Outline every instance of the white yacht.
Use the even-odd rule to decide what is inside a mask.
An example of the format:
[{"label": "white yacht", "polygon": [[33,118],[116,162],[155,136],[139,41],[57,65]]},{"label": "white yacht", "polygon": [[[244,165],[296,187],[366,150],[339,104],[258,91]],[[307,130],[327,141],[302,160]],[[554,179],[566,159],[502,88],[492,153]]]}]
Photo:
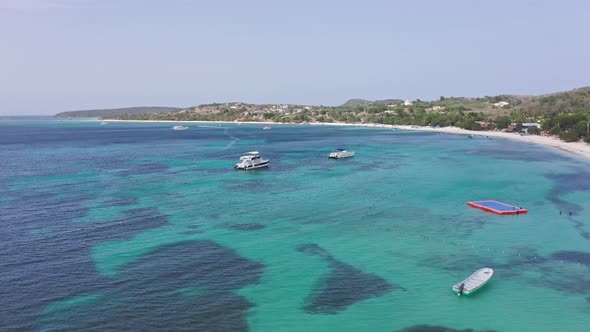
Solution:
[{"label": "white yacht", "polygon": [[247,170],[252,169],[261,168],[269,166],[269,160],[262,159],[257,151],[246,152],[246,155],[240,157],[240,162],[235,165],[234,168],[237,169]]},{"label": "white yacht", "polygon": [[266,130],[270,130],[273,128],[269,126],[266,126],[261,129]]},{"label": "white yacht", "polygon": [[336,149],[336,150],[331,153],[330,152],[329,158],[339,159],[344,158],[352,157],[356,154],[355,153],[354,151],[349,151],[345,149]]},{"label": "white yacht", "polygon": [[183,126],[173,126],[172,129],[177,131],[182,130],[186,130],[190,128]]}]

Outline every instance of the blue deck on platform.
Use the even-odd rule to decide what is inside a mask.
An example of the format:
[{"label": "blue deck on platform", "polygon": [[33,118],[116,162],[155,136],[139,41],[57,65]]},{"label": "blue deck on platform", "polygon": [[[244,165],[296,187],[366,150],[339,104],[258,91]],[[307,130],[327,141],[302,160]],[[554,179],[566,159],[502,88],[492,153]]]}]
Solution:
[{"label": "blue deck on platform", "polygon": [[528,213],[528,210],[523,208],[492,200],[484,200],[482,201],[475,201],[466,203],[470,206],[481,209],[490,212],[503,215],[518,214],[524,214]]},{"label": "blue deck on platform", "polygon": [[499,202],[497,201],[489,200],[485,200],[483,201],[473,201],[475,204],[493,209],[495,210],[504,212],[509,211],[518,210],[522,208],[518,207],[504,203]]}]

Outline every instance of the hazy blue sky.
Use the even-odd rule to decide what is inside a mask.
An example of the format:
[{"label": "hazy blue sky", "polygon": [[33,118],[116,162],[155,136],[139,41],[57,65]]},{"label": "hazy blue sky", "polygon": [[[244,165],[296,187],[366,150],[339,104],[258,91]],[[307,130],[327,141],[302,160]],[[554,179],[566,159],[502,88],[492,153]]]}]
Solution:
[{"label": "hazy blue sky", "polygon": [[440,96],[481,96],[505,93],[522,94],[541,94],[590,85],[590,1],[467,1],[228,1],[36,0],[0,0],[0,114],[51,114],[67,110],[145,105],[187,106],[210,102],[231,101],[338,105],[350,98],[378,99],[383,98],[434,99]]}]

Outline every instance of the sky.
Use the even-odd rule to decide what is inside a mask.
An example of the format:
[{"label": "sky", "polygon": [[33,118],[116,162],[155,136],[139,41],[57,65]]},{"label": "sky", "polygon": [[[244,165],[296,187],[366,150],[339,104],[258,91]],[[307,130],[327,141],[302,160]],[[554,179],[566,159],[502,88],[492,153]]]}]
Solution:
[{"label": "sky", "polygon": [[375,100],[388,98],[433,100],[443,96],[476,97],[503,94],[541,94],[567,90],[590,85],[590,0],[535,1],[515,0],[478,1],[474,0],[356,1],[257,1],[202,0],[198,1],[168,0],[0,0],[0,115],[54,114],[63,111],[86,109],[140,106],[170,106],[183,107],[213,102],[284,103],[323,105],[339,105],[352,98]]}]

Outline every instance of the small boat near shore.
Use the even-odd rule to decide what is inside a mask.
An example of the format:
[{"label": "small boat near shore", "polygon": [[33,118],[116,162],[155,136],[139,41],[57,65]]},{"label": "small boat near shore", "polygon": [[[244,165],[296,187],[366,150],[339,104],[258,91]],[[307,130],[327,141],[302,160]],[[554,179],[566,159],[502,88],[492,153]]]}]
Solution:
[{"label": "small boat near shore", "polygon": [[105,121],[103,121],[99,124],[102,125],[108,125],[109,123]]},{"label": "small boat near shore", "polygon": [[261,129],[266,130],[270,130],[273,128],[269,126],[266,126]]},{"label": "small boat near shore", "polygon": [[336,149],[336,150],[332,152],[329,154],[329,158],[338,159],[353,157],[355,154],[355,152],[353,151],[349,151],[345,149]]},{"label": "small boat near shore", "polygon": [[185,130],[189,129],[188,127],[182,126],[173,126],[172,129],[176,131]]},{"label": "small boat near shore", "polygon": [[471,295],[485,285],[492,278],[494,271],[490,268],[483,268],[476,271],[470,276],[461,282],[457,284],[452,287],[453,291],[459,296],[464,295]]}]

